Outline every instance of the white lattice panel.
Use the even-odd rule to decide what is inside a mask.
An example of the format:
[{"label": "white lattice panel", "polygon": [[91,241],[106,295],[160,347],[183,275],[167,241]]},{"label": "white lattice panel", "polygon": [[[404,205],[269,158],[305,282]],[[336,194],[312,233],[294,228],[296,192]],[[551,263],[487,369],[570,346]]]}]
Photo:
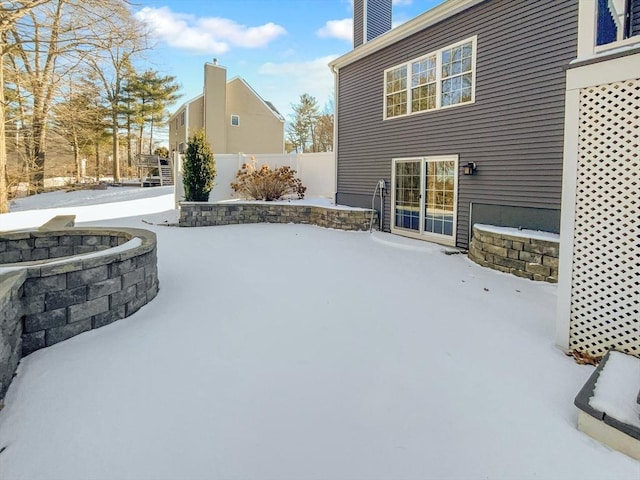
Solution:
[{"label": "white lattice panel", "polygon": [[579,135],[576,201],[571,303],[570,349],[601,357],[611,347],[640,356],[640,79],[581,89],[580,96]]}]

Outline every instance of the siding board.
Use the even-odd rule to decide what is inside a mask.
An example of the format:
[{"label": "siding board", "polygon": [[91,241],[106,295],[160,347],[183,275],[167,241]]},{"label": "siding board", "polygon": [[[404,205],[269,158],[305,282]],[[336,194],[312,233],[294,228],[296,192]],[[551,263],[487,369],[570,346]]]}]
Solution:
[{"label": "siding board", "polygon": [[[466,248],[468,239],[469,203],[476,203],[537,208],[556,213],[560,209],[564,118],[565,68],[576,55],[577,31],[577,0],[562,1],[550,0],[488,0],[469,9],[342,68],[339,73],[338,130],[338,200],[348,200],[353,205],[369,207],[376,181],[383,177],[390,186],[392,158],[458,154],[460,165],[474,160],[478,166],[477,176],[459,176],[457,244]],[[477,34],[476,97],[473,104],[397,118],[383,120],[383,70],[444,47]],[[385,200],[384,229],[390,229],[390,191]]]},{"label": "siding board", "polygon": [[354,48],[359,46],[364,43],[364,17],[363,19],[364,11],[364,0],[354,0],[353,6],[354,22],[353,29],[354,27],[354,35],[353,39],[354,43]]}]

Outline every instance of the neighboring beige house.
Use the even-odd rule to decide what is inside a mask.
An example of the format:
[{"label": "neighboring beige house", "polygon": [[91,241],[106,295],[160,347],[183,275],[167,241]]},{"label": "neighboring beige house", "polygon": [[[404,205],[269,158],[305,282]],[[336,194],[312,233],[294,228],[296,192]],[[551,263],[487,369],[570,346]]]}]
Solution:
[{"label": "neighboring beige house", "polygon": [[204,63],[204,84],[203,93],[182,105],[169,119],[169,138],[170,150],[184,153],[188,137],[198,130],[203,128],[215,154],[239,153],[284,153],[284,132],[285,120],[272,104],[264,100],[239,76],[228,81],[226,68],[218,65],[215,59],[213,63]]}]

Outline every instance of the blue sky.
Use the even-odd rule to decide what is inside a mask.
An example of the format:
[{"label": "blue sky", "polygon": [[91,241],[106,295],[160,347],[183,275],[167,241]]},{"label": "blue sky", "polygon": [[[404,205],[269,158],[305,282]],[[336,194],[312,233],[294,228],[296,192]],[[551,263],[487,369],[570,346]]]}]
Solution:
[{"label": "blue sky", "polygon": [[[330,60],[352,49],[351,31],[352,7],[351,0],[137,0],[136,17],[146,22],[154,34],[154,49],[149,56],[153,68],[164,74],[174,75],[182,86],[181,103],[200,94],[202,90],[203,63],[217,57],[220,65],[227,67],[228,79],[241,75],[264,99],[271,101],[288,120],[293,105],[302,93],[308,93],[316,97],[322,109],[330,101],[333,88],[333,77],[327,65]],[[430,9],[443,0],[393,0],[393,25],[404,22]]]}]

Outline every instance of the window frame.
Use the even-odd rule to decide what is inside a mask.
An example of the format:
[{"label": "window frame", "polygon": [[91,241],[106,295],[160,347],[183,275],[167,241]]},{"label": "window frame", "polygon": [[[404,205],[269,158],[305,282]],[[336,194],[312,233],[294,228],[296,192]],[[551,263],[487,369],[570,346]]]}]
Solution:
[{"label": "window frame", "polygon": [[[477,59],[477,34],[436,50],[388,68],[383,71],[383,120],[388,120],[433,112],[475,103]],[[472,46],[471,65],[471,99],[468,101],[442,106],[442,55],[444,51],[452,49],[465,44],[470,42]],[[413,71],[412,65],[434,56],[436,57],[436,89],[435,108],[415,111],[413,111],[412,79]],[[387,96],[398,92],[387,93],[387,73],[401,68],[406,67],[406,75],[407,109],[406,113],[392,116],[387,116]]]},{"label": "window frame", "polygon": [[180,114],[180,126],[184,126],[185,124],[186,114],[186,110],[182,110]]},{"label": "window frame", "polygon": [[615,20],[616,26],[616,40],[599,45],[597,43],[599,33],[598,26],[600,11],[600,7],[599,2],[595,1],[595,23],[594,44],[594,52],[598,53],[609,50],[634,44],[640,42],[640,35],[632,35],[630,30],[631,26],[627,23],[631,21],[630,15],[631,14],[629,10],[632,6],[630,0],[623,0],[623,13],[617,16],[622,19],[619,26]]},{"label": "window frame", "polygon": [[[234,127],[239,127],[240,125],[240,116],[236,114],[231,114],[230,117],[230,125]],[[237,121],[237,123],[234,123],[234,117]]]},{"label": "window frame", "polygon": [[[384,100],[385,116],[387,111],[388,105],[387,101],[389,96],[396,95],[400,95],[405,94],[405,113],[396,115],[388,118],[394,118],[400,116],[404,116],[408,114],[409,110],[408,99],[409,101],[409,71],[406,64],[402,64],[395,67],[385,70],[384,75],[384,87],[385,91]],[[387,93],[387,88],[388,84],[387,75],[397,70],[400,70],[404,68],[405,70],[405,87],[391,92]],[[401,83],[402,79],[396,80]],[[399,103],[398,106],[402,104],[403,103]]]},{"label": "window frame", "polygon": [[[411,110],[410,114],[426,112],[434,110],[438,108],[439,88],[440,87],[438,79],[438,54],[429,54],[414,60],[408,63],[411,65],[411,75],[410,84],[407,88],[411,90],[410,101],[411,99]],[[424,110],[419,110],[413,111],[413,90],[426,86],[431,85],[432,83],[435,87],[435,99],[434,108],[428,108]],[[428,60],[433,57],[435,58],[434,69],[435,76],[433,82],[420,83],[414,87],[413,83],[413,78],[414,74],[413,67],[414,65]]]}]

